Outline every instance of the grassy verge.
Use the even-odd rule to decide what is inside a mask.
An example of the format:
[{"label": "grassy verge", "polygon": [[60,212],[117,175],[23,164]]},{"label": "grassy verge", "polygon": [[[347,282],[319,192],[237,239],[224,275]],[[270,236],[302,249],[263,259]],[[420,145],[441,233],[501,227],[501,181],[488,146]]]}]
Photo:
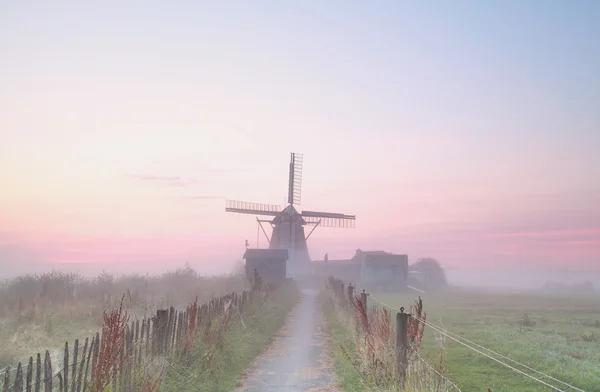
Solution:
[{"label": "grassy verge", "polygon": [[331,352],[334,366],[338,380],[338,384],[345,391],[359,392],[365,389],[361,375],[354,366],[351,359],[357,356],[354,338],[347,326],[347,323],[343,322],[342,317],[335,305],[331,295],[329,291],[322,291],[319,295],[319,302],[325,318],[327,331],[331,339]]},{"label": "grassy verge", "polygon": [[299,301],[299,291],[295,285],[290,284],[277,290],[269,295],[264,302],[256,301],[248,305],[242,314],[233,312],[230,317],[221,318],[207,329],[203,329],[199,338],[194,341],[188,354],[176,360],[168,366],[165,376],[166,381],[158,390],[167,392],[184,391],[200,391],[229,392],[234,390],[239,376],[250,364],[253,359],[271,344],[277,331],[282,327],[291,309]]},{"label": "grassy verge", "polygon": [[[411,346],[407,354],[406,368],[401,369],[397,359],[395,313],[389,310],[370,306],[359,296],[350,301],[339,293],[329,289],[321,293],[321,302],[333,344],[334,365],[342,388],[347,391],[356,391],[371,390],[381,392],[388,391],[419,392],[424,390],[451,391],[457,390],[444,374],[444,345],[436,342],[432,337],[432,343],[437,345],[438,356],[435,361],[425,361],[419,354],[424,325],[419,320],[424,317],[422,300],[413,300],[415,317],[408,320],[406,329],[408,341]],[[331,278],[329,287],[338,287],[342,283]]]}]

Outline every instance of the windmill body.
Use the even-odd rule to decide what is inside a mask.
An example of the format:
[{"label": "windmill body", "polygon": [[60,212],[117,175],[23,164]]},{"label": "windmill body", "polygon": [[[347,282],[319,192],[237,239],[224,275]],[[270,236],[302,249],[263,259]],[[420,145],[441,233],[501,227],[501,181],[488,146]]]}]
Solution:
[{"label": "windmill body", "polygon": [[[259,226],[269,243],[269,249],[287,249],[289,256],[287,271],[289,277],[298,278],[312,274],[311,261],[307,245],[308,239],[317,226],[326,227],[344,227],[349,228],[354,227],[355,216],[336,213],[309,211],[298,212],[295,206],[301,204],[302,166],[302,155],[292,153],[290,162],[288,192],[288,206],[281,210],[280,206],[227,200],[226,211],[231,212],[272,217],[268,219],[256,218]],[[264,228],[263,223],[269,223],[273,229],[270,238]],[[305,228],[311,228],[307,236]]]}]

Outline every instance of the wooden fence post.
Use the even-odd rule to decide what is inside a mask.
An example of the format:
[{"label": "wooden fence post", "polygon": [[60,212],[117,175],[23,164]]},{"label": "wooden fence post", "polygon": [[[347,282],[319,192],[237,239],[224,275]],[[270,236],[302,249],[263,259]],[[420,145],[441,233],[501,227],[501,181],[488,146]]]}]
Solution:
[{"label": "wooden fence post", "polygon": [[400,312],[396,314],[396,349],[397,353],[396,362],[396,369],[398,381],[400,382],[401,387],[404,387],[406,377],[408,362],[408,318],[410,315],[404,312],[404,307],[400,307]]},{"label": "wooden fence post", "polygon": [[26,392],[31,392],[32,388],[33,368],[33,357],[30,357],[29,359],[27,371],[26,376],[26,387],[25,385]]},{"label": "wooden fence post", "polygon": [[[75,392],[76,390],[76,375],[78,359],[79,341],[78,339],[75,339],[74,346],[73,363],[72,367],[71,382],[71,392]],[[67,392],[69,389],[68,383],[65,382],[65,392]],[[66,373],[69,371],[65,369],[65,376],[66,378]]]},{"label": "wooden fence post", "polygon": [[[99,344],[98,343],[95,337],[93,337],[90,346],[88,350],[87,359],[85,368],[85,372],[83,380],[83,392],[85,392],[87,387],[90,362],[92,357],[92,353],[95,348],[95,345]],[[87,340],[86,338],[86,342],[87,344]]]},{"label": "wooden fence post", "polygon": [[3,392],[9,392],[10,390],[10,373],[11,369],[10,366],[7,366],[5,370],[4,381],[3,388]]},{"label": "wooden fence post", "polygon": [[37,352],[36,363],[36,378],[34,391],[36,392],[40,392],[41,388],[41,354]]},{"label": "wooden fence post", "polygon": [[354,291],[354,286],[351,285],[353,284],[348,284],[347,291],[348,289],[348,299],[351,305],[353,303]]},{"label": "wooden fence post", "polygon": [[96,370],[97,366],[96,364],[98,359],[100,347],[101,345],[100,339],[100,335],[97,331],[94,341],[96,342],[94,346],[92,360],[91,379],[94,380],[96,376]]},{"label": "wooden fence post", "polygon": [[[77,375],[77,379],[76,388],[73,392],[81,392],[84,381],[83,376],[84,378],[83,369],[84,371],[84,366],[86,362],[86,358],[88,347],[89,339],[87,338],[86,337],[84,345]],[[74,384],[75,382],[75,377],[73,380]]]},{"label": "wooden fence post", "polygon": [[17,391],[21,392],[23,389],[23,372],[21,363],[19,362],[17,367],[17,371],[14,384],[13,385],[13,391]]},{"label": "wooden fence post", "polygon": [[340,284],[340,290],[338,294],[340,300],[343,300],[345,292],[344,288],[344,284],[342,281]]},{"label": "wooden fence post", "polygon": [[366,312],[368,309],[367,298],[368,294],[364,288],[361,293],[362,302],[363,302],[365,310]]},{"label": "wooden fence post", "polygon": [[171,349],[173,341],[174,320],[176,320],[177,314],[174,307],[172,305],[169,309],[168,322],[165,339],[165,352],[167,352]]},{"label": "wooden fence post", "polygon": [[51,361],[50,356],[50,354],[48,350],[46,350],[44,361],[44,392],[52,392],[52,377],[53,377]]},{"label": "wooden fence post", "polygon": [[69,363],[69,359],[68,340],[65,344],[63,362],[63,367],[62,374],[63,378],[61,384],[61,380],[59,377],[59,384],[60,382],[62,392],[68,392],[68,377]]},{"label": "wooden fence post", "polygon": [[156,321],[157,319],[156,326],[157,326],[156,331],[156,337],[155,337],[157,349],[157,354],[163,354],[166,350],[167,334],[169,315],[169,310],[157,310]]}]

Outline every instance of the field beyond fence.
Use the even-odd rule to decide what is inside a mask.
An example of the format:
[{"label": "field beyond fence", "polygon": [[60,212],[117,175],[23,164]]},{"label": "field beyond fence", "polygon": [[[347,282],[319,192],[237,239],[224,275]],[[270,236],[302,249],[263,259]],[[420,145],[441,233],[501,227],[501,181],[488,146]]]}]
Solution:
[{"label": "field beyond fence", "polygon": [[[600,392],[600,343],[598,331],[600,327],[599,296],[595,293],[488,292],[480,292],[456,289],[442,292],[422,293],[407,313],[419,330],[417,334],[408,321],[408,349],[417,352],[412,364],[421,363],[425,367],[413,372],[418,385],[409,387],[407,391],[433,391],[459,389],[473,391],[514,392],[555,391]],[[353,348],[347,360],[361,375],[361,381],[389,386],[401,376],[395,370],[394,349],[404,344],[393,335],[399,331],[393,315],[402,314],[401,307],[413,302],[416,294],[406,292],[400,293],[355,292],[357,287],[350,288],[334,278],[329,284],[329,300],[330,320],[338,320],[338,334],[345,333],[344,349]],[[409,354],[405,374],[410,375],[412,365]],[[370,354],[370,347],[375,347],[375,356]],[[384,329],[388,324],[391,332]],[[360,385],[353,390],[362,390]],[[436,377],[442,380],[436,384]]]},{"label": "field beyond fence", "polygon": [[112,392],[125,391],[154,391],[165,381],[168,358],[174,356],[185,356],[200,333],[209,331],[214,324],[219,325],[224,317],[241,316],[246,306],[255,302],[263,303],[270,293],[268,287],[256,286],[249,290],[228,293],[200,305],[197,299],[190,303],[183,309],[170,308],[157,310],[154,316],[131,320],[122,300],[119,307],[104,312],[103,323],[100,331],[84,339],[75,339],[71,344],[65,342],[61,361],[51,357],[51,349],[31,356],[27,362],[9,366],[1,372],[0,383],[2,392],[40,391],[81,392],[89,391],[98,392],[108,389]]}]

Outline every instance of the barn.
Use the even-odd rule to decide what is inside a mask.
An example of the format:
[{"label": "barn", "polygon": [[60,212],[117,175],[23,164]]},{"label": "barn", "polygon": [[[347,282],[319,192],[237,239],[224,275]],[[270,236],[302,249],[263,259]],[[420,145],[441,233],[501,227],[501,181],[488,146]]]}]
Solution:
[{"label": "barn", "polygon": [[247,249],[243,257],[245,260],[245,271],[247,279],[252,280],[254,275],[255,269],[265,283],[280,283],[286,280],[288,255],[288,249]]},{"label": "barn", "polygon": [[379,251],[373,252],[362,252],[361,275],[361,281],[364,287],[381,291],[388,291],[403,290],[406,285],[408,274],[408,256],[405,254],[395,254]]},{"label": "barn", "polygon": [[383,251],[363,251],[358,249],[353,257],[348,260],[329,260],[326,256],[323,261],[318,261],[313,263],[313,267],[314,275],[324,277],[332,275],[339,279],[349,283],[357,283],[361,288],[384,290],[403,290],[406,285],[408,270],[408,256],[405,254],[394,254]]}]

